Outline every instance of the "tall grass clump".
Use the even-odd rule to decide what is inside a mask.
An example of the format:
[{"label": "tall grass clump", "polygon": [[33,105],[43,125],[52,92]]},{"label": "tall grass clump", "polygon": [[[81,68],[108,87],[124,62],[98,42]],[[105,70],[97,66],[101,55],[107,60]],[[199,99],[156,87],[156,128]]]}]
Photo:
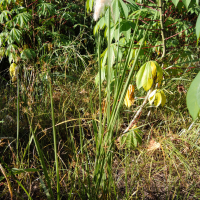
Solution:
[{"label": "tall grass clump", "polygon": [[[128,88],[131,80],[132,79],[135,66],[139,57],[140,51],[146,37],[147,31],[145,33],[138,49],[133,63],[131,67],[127,79],[125,75],[128,68],[130,54],[133,47],[135,36],[138,26],[138,19],[134,31],[131,35],[131,40],[127,55],[124,62],[118,63],[118,57],[116,58],[117,62],[117,68],[122,69],[122,70],[116,72],[114,79],[115,79],[114,86],[115,90],[113,92],[111,89],[111,72],[112,68],[111,59],[112,59],[111,52],[111,31],[112,11],[111,2],[109,2],[97,0],[95,4],[94,11],[94,20],[97,20],[101,9],[103,10],[105,6],[109,4],[106,14],[107,16],[107,53],[108,57],[107,62],[106,91],[107,95],[106,98],[106,102],[104,106],[105,111],[103,117],[103,125],[102,123],[101,90],[101,83],[102,85],[101,76],[101,64],[102,66],[101,58],[100,45],[101,47],[100,39],[101,35],[98,33],[98,57],[99,79],[99,91],[100,113],[99,118],[100,122],[98,125],[98,133],[99,137],[95,137],[97,146],[97,152],[95,160],[94,179],[96,192],[103,190],[103,194],[108,192],[108,198],[111,198],[111,188],[115,187],[113,183],[112,171],[113,151],[114,140],[113,137],[113,133],[118,131],[118,127],[115,126],[117,119],[119,116],[119,112],[125,97]],[[119,51],[119,43],[117,46],[117,56]],[[113,105],[111,107],[111,94],[112,96]],[[145,28],[148,29],[149,25]],[[116,18],[115,21],[119,21]],[[119,36],[117,40],[119,42]]]}]

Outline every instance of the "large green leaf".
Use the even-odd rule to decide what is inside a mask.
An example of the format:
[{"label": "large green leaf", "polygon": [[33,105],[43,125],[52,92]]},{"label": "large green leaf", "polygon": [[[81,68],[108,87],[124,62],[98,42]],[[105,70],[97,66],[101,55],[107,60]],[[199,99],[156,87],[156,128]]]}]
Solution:
[{"label": "large green leaf", "polygon": [[192,82],[187,93],[187,95],[186,99],[187,105],[189,112],[193,119],[194,120],[199,116],[200,106],[200,71],[198,74]]}]

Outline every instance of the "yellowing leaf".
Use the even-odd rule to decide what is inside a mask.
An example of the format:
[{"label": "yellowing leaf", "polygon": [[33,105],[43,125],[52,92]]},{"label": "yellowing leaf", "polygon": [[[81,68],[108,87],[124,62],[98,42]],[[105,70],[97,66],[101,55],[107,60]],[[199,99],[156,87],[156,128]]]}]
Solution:
[{"label": "yellowing leaf", "polygon": [[143,88],[146,90],[144,91],[148,91],[151,87],[153,83],[153,79],[152,78],[148,78],[146,82],[144,83]]},{"label": "yellowing leaf", "polygon": [[127,91],[124,101],[124,102],[127,107],[131,107],[129,106],[133,105],[134,101],[134,93],[135,87],[134,86],[130,84]]},{"label": "yellowing leaf", "polygon": [[156,65],[152,60],[150,63],[151,67],[152,75],[153,80],[156,76],[157,70],[157,69]]},{"label": "yellowing leaf", "polygon": [[144,90],[147,91],[150,89],[153,83],[153,80],[151,70],[150,62],[148,62],[145,67],[144,76],[143,74],[142,82]]},{"label": "yellowing leaf", "polygon": [[23,46],[23,50],[28,49],[29,48],[27,44],[24,44]]},{"label": "yellowing leaf", "polygon": [[157,108],[161,103],[162,101],[162,97],[160,92],[157,92],[155,96],[154,104]]},{"label": "yellowing leaf", "polygon": [[13,62],[10,66],[9,70],[10,74],[11,77],[15,76],[15,68],[18,66],[14,63]]},{"label": "yellowing leaf", "polygon": [[161,100],[161,105],[164,106],[166,102],[166,97],[163,91],[161,91],[162,101]]},{"label": "yellowing leaf", "polygon": [[153,101],[154,103],[156,92],[158,90],[154,90],[154,92],[153,90],[149,96],[148,100],[149,100],[150,105],[152,105]]}]

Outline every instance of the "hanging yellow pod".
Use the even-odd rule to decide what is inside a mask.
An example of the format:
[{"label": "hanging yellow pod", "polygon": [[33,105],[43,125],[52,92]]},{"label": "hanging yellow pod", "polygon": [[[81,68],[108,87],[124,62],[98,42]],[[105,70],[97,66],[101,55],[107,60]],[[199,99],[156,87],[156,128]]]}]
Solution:
[{"label": "hanging yellow pod", "polygon": [[127,107],[131,107],[129,106],[133,105],[134,101],[134,93],[135,87],[134,86],[130,84],[127,91],[124,101],[124,102]]}]

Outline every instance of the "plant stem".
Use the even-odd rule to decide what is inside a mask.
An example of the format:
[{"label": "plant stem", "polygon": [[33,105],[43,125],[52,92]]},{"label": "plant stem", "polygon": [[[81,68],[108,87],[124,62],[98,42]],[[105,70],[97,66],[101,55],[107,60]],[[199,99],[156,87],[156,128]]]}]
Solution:
[{"label": "plant stem", "polygon": [[16,144],[17,158],[17,166],[18,168],[19,160],[19,150],[18,152],[19,144],[19,75],[17,71],[17,139]]},{"label": "plant stem", "polygon": [[110,35],[110,7],[107,9],[109,9],[108,16],[108,65],[107,72],[108,70],[107,77],[107,124],[109,124],[110,118],[110,87],[111,71],[111,60],[110,45],[111,41],[109,40],[111,40]]},{"label": "plant stem", "polygon": [[55,160],[56,168],[57,184],[57,200],[61,199],[60,198],[60,191],[59,176],[59,168],[58,163],[57,148],[56,134],[55,123],[54,112],[53,97],[52,92],[51,79],[49,82],[50,93],[51,105],[52,122],[53,132],[54,146]]},{"label": "plant stem", "polygon": [[160,17],[161,31],[162,41],[163,45],[163,49],[162,58],[165,57],[166,51],[166,45],[164,31],[164,15],[162,13],[164,12],[162,12],[164,9],[164,3],[162,3],[162,0],[159,0],[159,7]]},{"label": "plant stem", "polygon": [[123,133],[124,133],[128,132],[131,127],[132,127],[135,122],[135,121],[138,117],[142,111],[143,107],[144,107],[148,100],[149,95],[150,95],[153,90],[154,89],[150,89],[147,94],[141,106],[140,107],[140,108],[137,112],[133,119],[130,123],[128,127],[127,127]]}]

